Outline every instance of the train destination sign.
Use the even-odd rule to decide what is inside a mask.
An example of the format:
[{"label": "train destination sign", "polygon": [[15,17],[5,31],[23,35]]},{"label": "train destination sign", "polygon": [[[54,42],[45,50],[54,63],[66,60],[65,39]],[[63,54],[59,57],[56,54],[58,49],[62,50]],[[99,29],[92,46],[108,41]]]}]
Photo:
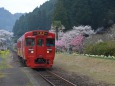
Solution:
[{"label": "train destination sign", "polygon": [[34,37],[36,35],[48,35],[48,32],[45,32],[42,31],[38,32],[33,32]]}]

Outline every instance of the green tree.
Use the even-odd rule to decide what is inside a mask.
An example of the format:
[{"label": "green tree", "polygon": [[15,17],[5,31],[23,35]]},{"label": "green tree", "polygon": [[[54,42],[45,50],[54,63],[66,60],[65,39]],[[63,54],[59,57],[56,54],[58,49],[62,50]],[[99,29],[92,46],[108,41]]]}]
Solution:
[{"label": "green tree", "polygon": [[69,17],[67,12],[67,8],[66,10],[64,2],[63,0],[58,0],[58,3],[57,1],[56,7],[54,11],[53,21],[61,21],[62,25],[64,25],[65,26],[67,30],[71,28],[70,25],[69,20],[68,16]]},{"label": "green tree", "polygon": [[62,26],[61,21],[53,21],[52,25],[55,30],[56,34],[56,40],[58,40],[58,36],[59,28],[63,27]]}]

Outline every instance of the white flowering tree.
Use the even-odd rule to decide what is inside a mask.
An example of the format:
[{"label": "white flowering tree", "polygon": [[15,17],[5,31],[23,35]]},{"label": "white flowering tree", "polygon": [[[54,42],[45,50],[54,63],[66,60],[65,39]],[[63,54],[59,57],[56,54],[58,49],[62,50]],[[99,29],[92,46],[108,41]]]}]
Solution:
[{"label": "white flowering tree", "polygon": [[60,35],[59,38],[61,40],[56,41],[56,47],[59,48],[61,47],[61,49],[66,48],[66,49],[70,48],[71,45],[72,47],[72,49],[77,50],[81,52],[83,48],[83,41],[85,37],[86,36],[90,36],[91,34],[95,34],[91,27],[92,26],[82,26],[76,27],[74,26],[72,30],[65,33],[61,33],[61,37]]},{"label": "white flowering tree", "polygon": [[5,30],[0,30],[0,50],[3,50],[1,49],[6,50],[7,48],[8,43],[10,43],[11,38],[13,35],[13,33],[11,32],[9,32]]}]

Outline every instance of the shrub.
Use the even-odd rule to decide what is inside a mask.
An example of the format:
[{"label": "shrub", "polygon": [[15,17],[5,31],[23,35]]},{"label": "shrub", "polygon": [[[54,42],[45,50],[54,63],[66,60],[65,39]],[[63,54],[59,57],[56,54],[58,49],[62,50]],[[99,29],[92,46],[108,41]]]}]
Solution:
[{"label": "shrub", "polygon": [[98,55],[103,55],[107,56],[112,55],[110,56],[115,56],[115,41],[112,41],[108,42],[103,42],[91,45],[88,45],[85,49],[85,53],[89,54]]}]

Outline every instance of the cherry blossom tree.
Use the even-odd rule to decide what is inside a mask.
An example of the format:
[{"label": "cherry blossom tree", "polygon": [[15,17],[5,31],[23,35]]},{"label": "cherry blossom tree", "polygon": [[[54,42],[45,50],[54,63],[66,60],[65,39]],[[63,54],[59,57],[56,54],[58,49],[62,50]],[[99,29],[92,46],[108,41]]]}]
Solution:
[{"label": "cherry blossom tree", "polygon": [[0,30],[0,49],[5,49],[3,50],[7,49],[7,44],[9,44],[12,36],[13,36],[13,33],[11,32],[9,32],[5,30]]},{"label": "cherry blossom tree", "polygon": [[58,33],[59,37],[60,40],[56,41],[56,47],[65,47],[66,49],[70,47],[71,45],[75,50],[75,48],[81,50],[82,47],[83,49],[83,40],[86,38],[83,36],[87,36],[85,35],[89,36],[93,34],[94,34],[96,33],[92,30],[91,26],[81,26],[75,27],[75,25],[71,31],[64,32],[66,33],[60,32]]}]

